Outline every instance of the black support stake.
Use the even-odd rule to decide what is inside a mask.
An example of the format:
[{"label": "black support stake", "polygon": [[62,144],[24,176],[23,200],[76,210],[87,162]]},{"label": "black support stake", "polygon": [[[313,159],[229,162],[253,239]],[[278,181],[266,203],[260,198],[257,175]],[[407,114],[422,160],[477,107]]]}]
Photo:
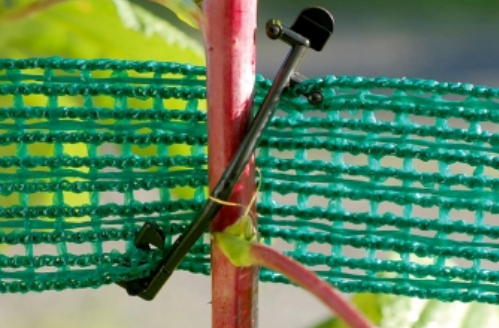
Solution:
[{"label": "black support stake", "polygon": [[[276,20],[270,20],[266,26],[266,31],[269,38],[282,40],[292,47],[276,76],[273,84],[260,109],[248,128],[248,132],[230,164],[211,193],[212,198],[223,200],[228,199],[255,149],[257,142],[273,113],[284,90],[291,84],[300,83],[303,79],[297,70],[308,48],[321,51],[333,32],[334,22],[332,15],[323,8],[311,7],[302,11],[290,29]],[[209,198],[186,230],[164,254],[164,256],[150,277],[117,283],[133,296],[138,296],[146,300],[152,300],[181,262],[191,248],[206,230],[222,205]],[[158,226],[152,223],[146,223],[135,239],[136,248],[149,249],[148,243],[163,250],[160,240],[164,241],[164,237]],[[313,95],[308,95],[310,103],[316,103],[321,101],[320,95],[315,90]]]}]

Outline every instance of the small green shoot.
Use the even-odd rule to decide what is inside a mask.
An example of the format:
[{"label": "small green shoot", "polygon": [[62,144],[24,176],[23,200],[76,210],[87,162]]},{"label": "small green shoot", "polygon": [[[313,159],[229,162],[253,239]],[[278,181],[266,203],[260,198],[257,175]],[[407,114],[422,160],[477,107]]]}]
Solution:
[{"label": "small green shoot", "polygon": [[[238,206],[246,209],[243,214],[233,225],[228,227],[222,232],[213,233],[213,242],[217,244],[224,254],[234,266],[241,267],[248,267],[253,265],[262,266],[280,273],[286,276],[289,280],[313,294],[335,313],[353,328],[374,328],[361,313],[356,309],[335,289],[330,285],[322,280],[313,272],[294,260],[267,246],[260,244],[257,239],[256,222],[250,211],[257,198],[258,188],[257,191],[253,196],[248,206],[219,200],[212,197],[209,198],[223,205],[232,206]],[[260,170],[260,180],[262,181]]]}]

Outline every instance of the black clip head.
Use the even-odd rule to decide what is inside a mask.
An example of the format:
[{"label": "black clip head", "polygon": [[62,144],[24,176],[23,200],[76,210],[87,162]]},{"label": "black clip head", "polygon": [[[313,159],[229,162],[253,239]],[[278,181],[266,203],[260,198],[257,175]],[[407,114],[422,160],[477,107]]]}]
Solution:
[{"label": "black clip head", "polygon": [[[163,278],[161,270],[158,272],[154,273],[152,277],[141,278],[127,281],[118,281],[117,284],[125,289],[130,296],[138,296],[146,300],[152,300],[156,295],[161,285],[156,289],[157,285],[153,284],[153,282],[158,281],[157,277]],[[152,246],[162,251],[164,251],[165,236],[163,232],[157,224],[153,222],[146,222],[141,229],[134,240],[135,247],[144,251],[152,251]]]},{"label": "black clip head", "polygon": [[311,48],[317,51],[321,51],[333,32],[334,28],[334,17],[326,10],[319,7],[310,7],[302,11],[299,16],[293,24],[291,30],[301,35],[309,40]]},{"label": "black clip head", "polygon": [[280,21],[275,19],[274,19],[267,21],[266,28],[266,33],[269,38],[275,40],[279,39],[282,35],[283,33],[283,29],[282,25]]}]

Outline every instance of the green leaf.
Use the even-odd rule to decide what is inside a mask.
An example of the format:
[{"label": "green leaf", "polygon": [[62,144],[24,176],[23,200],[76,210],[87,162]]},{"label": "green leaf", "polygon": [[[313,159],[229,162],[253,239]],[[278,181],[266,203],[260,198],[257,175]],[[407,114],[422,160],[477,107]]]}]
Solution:
[{"label": "green leaf", "polygon": [[[364,314],[370,321],[376,325],[379,325],[382,319],[382,311],[381,304],[379,300],[379,295],[367,293],[354,294],[351,300],[352,304]],[[344,321],[336,317],[327,319],[317,325],[313,326],[313,328],[350,328]]]},{"label": "green leaf", "polygon": [[463,321],[461,328],[494,328],[499,327],[499,310],[496,305],[477,303],[476,302],[471,304]]},{"label": "green leaf", "polygon": [[235,236],[231,234],[221,232],[223,233],[214,233],[213,236],[214,242],[218,244],[223,253],[229,260],[234,266],[242,267],[251,266],[253,262],[250,257],[251,242],[244,239],[239,236]]},{"label": "green leaf", "polygon": [[379,307],[381,311],[381,319],[379,325],[380,327],[389,328],[411,328],[419,319],[421,313],[427,304],[429,300],[408,297],[404,296],[388,295],[382,294],[377,297],[379,303]]},{"label": "green leaf", "polygon": [[125,0],[112,0],[112,1],[116,7],[117,12],[124,25],[128,28],[133,30],[140,31],[142,27],[141,23],[136,15],[134,6],[129,2]]},{"label": "green leaf", "polygon": [[[496,306],[474,302],[470,303],[454,302],[450,303],[433,300],[427,300],[402,296],[382,294],[371,294],[365,293],[353,295],[352,301],[358,308],[363,313],[375,324],[380,328],[494,328],[499,327],[499,311]],[[316,328],[349,328],[340,318],[330,318],[313,327]],[[431,263],[431,259],[412,257],[411,261],[418,263],[427,264]],[[393,276],[393,274],[382,274],[385,276]],[[453,266],[453,264],[447,261],[449,266]]]},{"label": "green leaf", "polygon": [[125,26],[129,28],[142,33],[146,36],[158,35],[160,37],[168,44],[177,44],[181,49],[191,50],[201,54],[203,53],[202,46],[196,41],[188,37],[182,32],[166,21],[156,16],[150,12],[138,6],[133,4],[126,0],[112,0],[116,7],[118,13]]},{"label": "green leaf", "polygon": [[203,19],[203,15],[201,9],[201,5],[204,0],[150,0],[159,3],[163,5],[175,13],[178,17],[178,18],[192,27],[199,28],[199,22]]},{"label": "green leaf", "polygon": [[419,319],[411,328],[451,328],[462,327],[462,323],[465,319],[469,304],[458,302],[446,303],[434,300],[430,300],[420,314]]},{"label": "green leaf", "polygon": [[227,227],[223,232],[215,233],[213,234],[214,242],[217,243],[224,254],[234,266],[243,267],[250,266],[254,264],[253,260],[251,259],[250,252],[252,244],[257,241],[257,237],[256,230],[253,224],[253,219],[247,215],[243,215],[233,224]]}]

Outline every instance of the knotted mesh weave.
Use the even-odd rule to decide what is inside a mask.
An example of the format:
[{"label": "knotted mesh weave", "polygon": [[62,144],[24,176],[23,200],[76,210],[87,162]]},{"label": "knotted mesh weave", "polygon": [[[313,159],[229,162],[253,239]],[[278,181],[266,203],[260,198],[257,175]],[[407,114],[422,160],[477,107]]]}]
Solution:
[{"label": "knotted mesh weave", "polygon": [[[342,290],[380,292],[439,299],[499,303],[498,243],[499,183],[499,134],[495,133],[499,119],[499,89],[464,84],[404,79],[329,76],[310,80],[285,93],[257,149],[257,165],[262,173],[258,209],[260,232],[265,241],[291,255]],[[173,63],[102,60],[72,60],[50,59],[0,60],[0,292],[21,292],[93,287],[147,275],[161,257],[159,251],[144,252],[133,247],[133,237],[145,221],[156,221],[166,234],[168,248],[205,201],[207,181],[205,79],[205,68]],[[179,269],[209,275],[209,240],[205,237],[197,243]],[[260,105],[272,82],[259,76],[256,83],[255,110]],[[325,100],[321,105],[311,106],[302,94],[317,87],[323,91]],[[270,282],[287,282],[283,276],[263,269],[260,280]]]}]

